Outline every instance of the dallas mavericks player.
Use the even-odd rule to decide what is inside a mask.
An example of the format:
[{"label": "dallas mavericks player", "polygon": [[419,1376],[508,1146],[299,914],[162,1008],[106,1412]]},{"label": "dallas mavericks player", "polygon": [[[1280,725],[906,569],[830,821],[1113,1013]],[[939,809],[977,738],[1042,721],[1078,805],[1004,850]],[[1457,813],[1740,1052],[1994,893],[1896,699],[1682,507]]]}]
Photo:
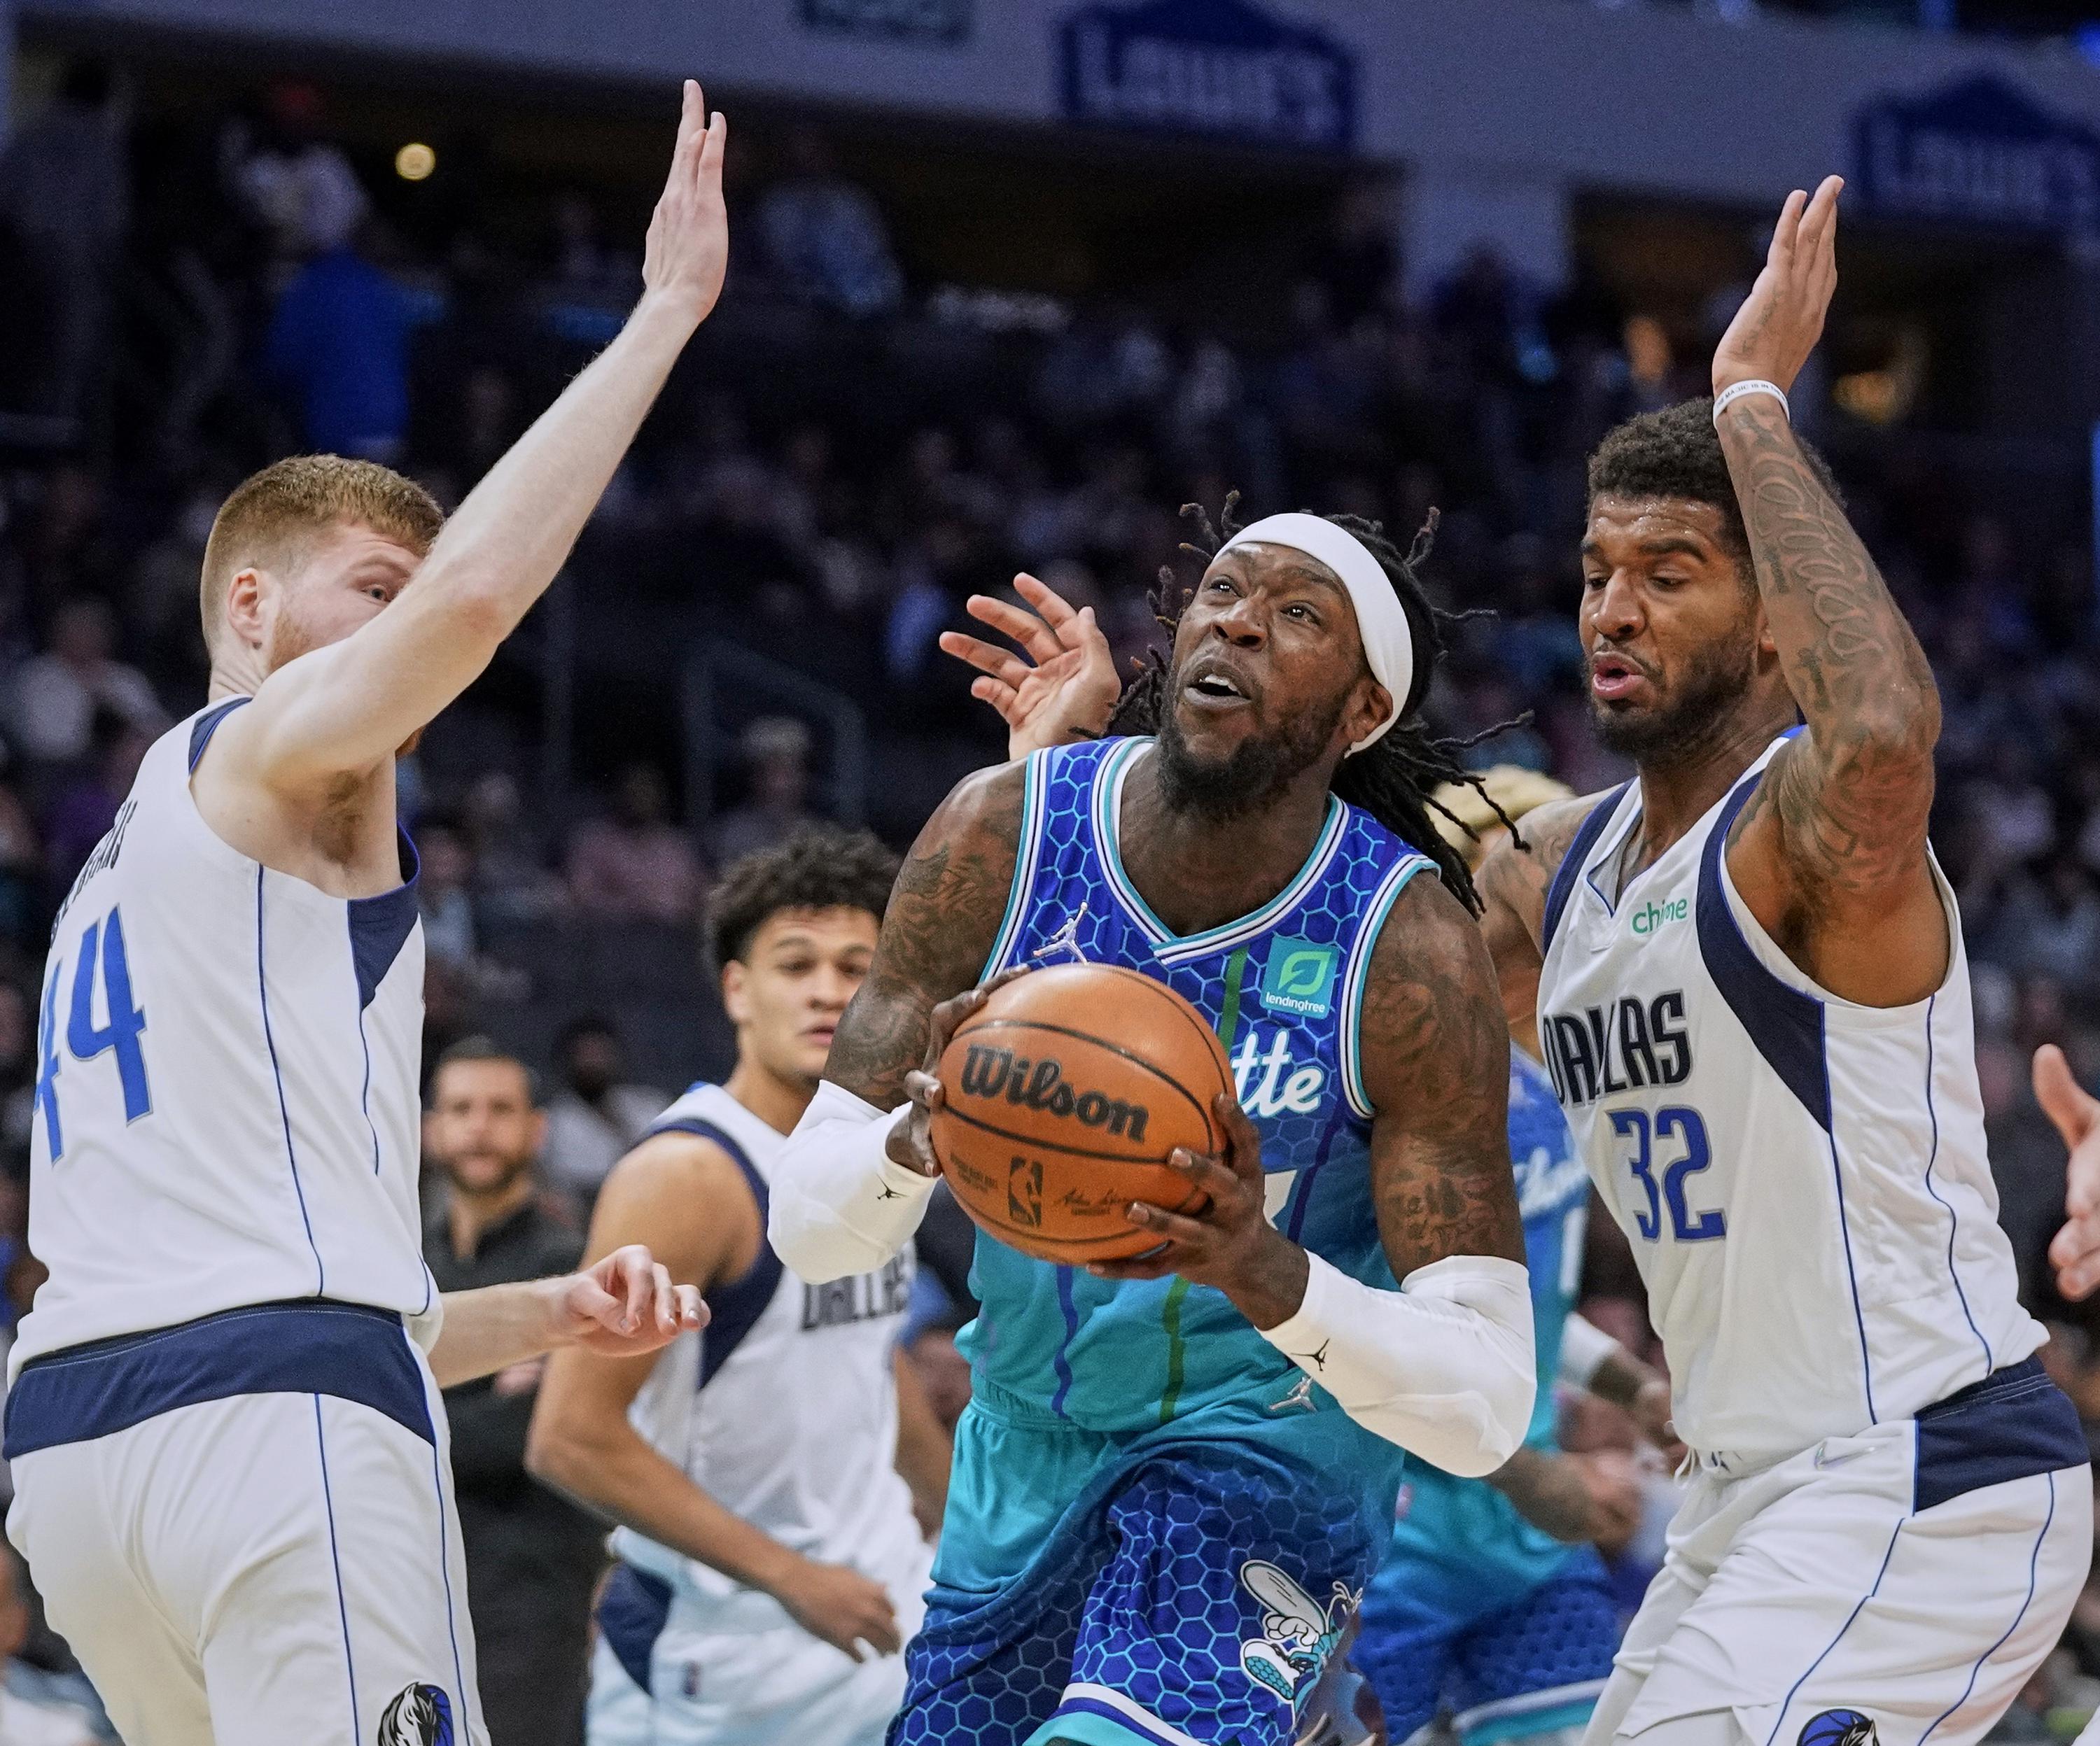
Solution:
[{"label": "dallas mavericks player", "polygon": [[[1464,1479],[1414,1463],[1388,1556],[1366,1592],[1351,1660],[1370,1682],[1388,1739],[1399,1746],[1448,1711],[1462,1746],[1518,1739],[1549,1744],[1577,1738],[1606,1682],[1621,1633],[1620,1612],[1595,1544],[1612,1521],[1638,1522],[1640,1493],[1630,1470],[1617,1477],[1556,1448],[1552,1382],[1562,1365],[1564,1332],[1584,1345],[1577,1372],[1592,1387],[1606,1373],[1658,1442],[1666,1441],[1667,1382],[1572,1313],[1577,1297],[1591,1185],[1547,1076],[1533,1054],[1534,1035],[1512,1038],[1509,1130],[1534,1309],[1540,1388],[1525,1447],[1489,1479]],[[1479,791],[1455,787],[1438,792],[1449,836],[1469,831],[1468,858],[1476,865],[1511,822],[1571,792],[1561,784],[1511,765],[1488,771]]]},{"label": "dallas mavericks player", "polygon": [[607,1178],[593,1216],[591,1254],[645,1238],[677,1280],[702,1287],[714,1312],[708,1328],[660,1355],[617,1364],[553,1363],[541,1390],[527,1456],[536,1470],[618,1523],[618,1563],[602,1600],[587,1733],[593,1746],[877,1746],[904,1690],[901,1642],[916,1626],[929,1559],[900,1465],[908,1468],[933,1519],[946,1490],[948,1444],[896,1345],[913,1273],[908,1250],[869,1274],[814,1287],[787,1273],[765,1238],[765,1209],[780,1149],[813,1096],[840,1017],[867,971],[896,859],[867,836],[813,831],[730,867],[708,908],[725,1007],[737,1027],[737,1065],[725,1085],[697,1084],[673,1104]]},{"label": "dallas mavericks player", "polygon": [[1926,844],[1939,703],[1926,659],[1811,454],[1791,433],[1784,395],[1818,338],[1834,283],[1836,178],[1786,202],[1764,270],[1714,356],[1716,398],[1637,420],[1609,436],[1592,462],[1581,625],[1599,731],[1636,761],[1639,778],[1615,793],[1533,814],[1531,853],[1500,852],[1484,871],[1489,932],[1514,1024],[1536,1016],[1549,1067],[1599,1188],[1632,1240],[1670,1364],[1678,1429],[1696,1452],[1696,1479],[1588,1737],[1687,1746],[1803,1740],[1975,1741],[2057,1639],[2090,1559],[2092,1485],[2077,1415],[2032,1358],[2045,1333],[2020,1307],[1985,1150],[1959,914]]},{"label": "dallas mavericks player", "polygon": [[130,1746],[483,1742],[439,1388],[567,1343],[628,1354],[659,1347],[702,1313],[641,1248],[621,1251],[585,1275],[435,1299],[420,1255],[417,1193],[421,953],[412,853],[395,826],[395,753],[471,681],[551,579],[722,278],[727,242],[719,182],[726,132],[689,82],[672,174],[650,233],[643,298],[622,333],[466,500],[448,527],[421,490],[382,469],[327,456],[279,462],[233,493],[211,531],[201,592],[215,702],[151,748],[112,831],[87,861],[56,922],[42,997],[29,1240],[51,1272],[13,1349],[5,1437],[17,1490],[8,1530]]},{"label": "dallas mavericks player", "polygon": [[1427,827],[1423,800],[1453,769],[1418,718],[1436,650],[1435,620],[1411,566],[1370,526],[1292,514],[1256,522],[1219,549],[1180,615],[1172,655],[1135,694],[1123,722],[1157,734],[1055,748],[964,782],[924,830],[899,880],[870,973],[836,1038],[824,1082],[775,1171],[770,1230],[788,1264],[819,1281],[878,1267],[910,1240],[936,1171],[925,1137],[940,1048],[992,977],[1072,957],[1137,968],[1182,991],[1219,1029],[1240,1094],[1218,1099],[1225,1156],[1176,1158],[1210,1199],[1199,1216],[1134,1205],[1127,1215],[1162,1240],[1147,1259],[1078,1268],[1035,1261],[981,1233],[973,1278],[983,1310],[965,1337],[974,1371],[924,1629],[908,1650],[910,1689],[889,1738],[895,1746],[1130,1742],[1282,1746],[1339,1638],[1387,1537],[1404,1445],[1460,1472],[1497,1467],[1520,1440],[1533,1400],[1530,1312],[1504,1135],[1508,1050],[1459,861]]}]

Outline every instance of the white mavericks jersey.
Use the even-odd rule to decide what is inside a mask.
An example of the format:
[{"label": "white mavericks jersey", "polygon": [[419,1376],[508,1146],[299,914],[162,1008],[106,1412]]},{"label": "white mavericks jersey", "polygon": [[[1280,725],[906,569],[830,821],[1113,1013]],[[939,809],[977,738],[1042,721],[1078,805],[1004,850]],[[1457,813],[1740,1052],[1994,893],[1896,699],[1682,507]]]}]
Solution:
[{"label": "white mavericks jersey", "polygon": [[[770,1179],[786,1139],[715,1084],[699,1082],[671,1104],[649,1131],[691,1132],[719,1144],[742,1171],[758,1203],[761,1250],[748,1273],[707,1294],[712,1317],[705,1329],[681,1335],[660,1357],[629,1413],[638,1434],[724,1507],[801,1554],[916,1591],[927,1559],[907,1484],[896,1470],[897,1395],[893,1355],[911,1293],[915,1264],[909,1246],[877,1272],[811,1286],[786,1269],[764,1237]],[[761,1629],[785,1621],[778,1601],[624,1528],[615,1533],[615,1550],[640,1569],[679,1585],[687,1603],[724,1629]]]},{"label": "white mavericks jersey", "polygon": [[2045,1332],[2017,1303],[2014,1259],[1997,1223],[1975,1065],[1969,974],[1955,897],[1934,864],[1951,937],[1949,972],[1935,994],[1909,1006],[1874,1009],[1841,1000],[1810,981],[1765,933],[1732,886],[1724,855],[1728,831],[1782,739],[1684,837],[1618,893],[1609,871],[1640,818],[1637,783],[1605,799],[1586,822],[1549,890],[1538,1012],[1545,1057],[1594,1180],[1630,1241],[1667,1354],[1678,1432],[1701,1454],[1773,1457],[1885,1421],[1900,1420],[2036,1351]]},{"label": "white mavericks jersey", "polygon": [[236,698],[201,712],[151,747],[112,829],[87,860],[57,917],[42,985],[32,1153],[29,1246],[51,1270],[9,1358],[11,1378],[26,1360],[88,1342],[169,1326],[249,1304],[324,1298],[426,1318],[413,1331],[435,1338],[434,1290],[421,1259],[417,1197],[423,964],[412,851],[404,836],[404,883],[385,894],[346,901],[236,852],[204,822],[190,794],[189,777]]}]

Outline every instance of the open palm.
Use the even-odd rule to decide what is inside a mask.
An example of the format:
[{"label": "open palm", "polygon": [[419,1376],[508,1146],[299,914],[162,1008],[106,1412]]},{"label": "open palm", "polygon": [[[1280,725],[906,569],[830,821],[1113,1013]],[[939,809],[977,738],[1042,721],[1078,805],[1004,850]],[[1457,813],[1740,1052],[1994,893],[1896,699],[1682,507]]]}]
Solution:
[{"label": "open palm", "polygon": [[979,670],[971,693],[997,710],[1009,728],[1008,756],[1017,758],[1043,747],[1097,734],[1105,730],[1121,690],[1111,650],[1091,607],[1075,610],[1053,589],[1030,575],[1017,575],[1014,586],[1033,611],[988,596],[972,596],[967,604],[971,615],[1012,640],[1027,654],[1026,660],[1001,646],[959,632],[943,633],[939,642],[943,650]]}]

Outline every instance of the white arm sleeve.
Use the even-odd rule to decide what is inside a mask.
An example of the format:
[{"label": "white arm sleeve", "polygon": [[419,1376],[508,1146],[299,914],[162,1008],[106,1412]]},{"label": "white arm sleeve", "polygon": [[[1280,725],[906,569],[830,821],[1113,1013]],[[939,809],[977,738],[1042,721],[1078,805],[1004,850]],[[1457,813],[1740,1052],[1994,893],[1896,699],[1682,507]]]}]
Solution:
[{"label": "white arm sleeve", "polygon": [[1305,1297],[1297,1313],[1263,1334],[1365,1427],[1454,1475],[1479,1478],[1498,1469],[1520,1444],[1529,1425],[1537,1389],[1532,1309],[1526,1271],[1520,1263],[1496,1257],[1453,1256],[1410,1272],[1398,1293],[1365,1285],[1312,1255]]},{"label": "white arm sleeve", "polygon": [[786,1266],[813,1285],[879,1268],[901,1250],[916,1232],[936,1180],[891,1162],[885,1149],[890,1128],[909,1116],[910,1104],[887,1113],[834,1083],[824,1080],[777,1161],[769,1186],[768,1241]]},{"label": "white arm sleeve", "polygon": [[1617,1340],[1578,1314],[1570,1313],[1564,1324],[1558,1365],[1558,1380],[1573,1388],[1588,1391],[1593,1378],[1605,1360],[1621,1348]]}]

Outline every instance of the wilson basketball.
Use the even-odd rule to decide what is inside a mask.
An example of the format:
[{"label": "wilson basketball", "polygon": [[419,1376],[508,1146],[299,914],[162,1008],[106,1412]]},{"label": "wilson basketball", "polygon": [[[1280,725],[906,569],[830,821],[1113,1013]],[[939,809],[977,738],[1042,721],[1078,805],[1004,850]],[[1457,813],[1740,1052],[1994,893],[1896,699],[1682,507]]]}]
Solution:
[{"label": "wilson basketball", "polygon": [[957,1198],[980,1226],[1016,1249],[1041,1259],[1073,1264],[1132,1256],[1157,1246],[1157,1235],[1127,1221],[1126,1207],[1139,1200],[1171,1210],[1193,1210],[1203,1203],[1185,1175],[1165,1162],[1177,1147],[1214,1154],[1222,1144],[1210,1113],[1212,1098],[1233,1084],[1228,1059],[1215,1032],[1189,1003],[1163,985],[1124,968],[1076,963],[1032,972],[995,992],[954,1034],[938,1065],[945,1099],[931,1119],[930,1142]]}]

